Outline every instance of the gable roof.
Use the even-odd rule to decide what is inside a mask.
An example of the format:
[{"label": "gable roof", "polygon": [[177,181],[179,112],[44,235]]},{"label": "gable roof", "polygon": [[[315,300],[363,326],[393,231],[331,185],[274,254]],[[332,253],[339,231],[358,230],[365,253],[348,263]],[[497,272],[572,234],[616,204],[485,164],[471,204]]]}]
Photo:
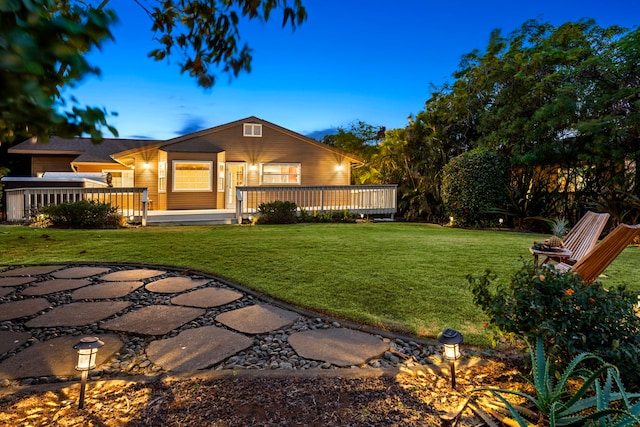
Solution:
[{"label": "gable roof", "polygon": [[94,143],[90,138],[81,138],[67,139],[56,137],[51,137],[48,142],[43,142],[36,138],[31,138],[7,149],[10,154],[55,155],[77,155],[73,162],[80,163],[117,163],[111,156],[113,153],[141,148],[157,142],[153,140],[115,139],[105,139],[100,143]]},{"label": "gable roof", "polygon": [[[171,139],[164,141],[158,141],[149,145],[148,148],[157,148],[166,151],[199,151],[194,147],[199,147],[201,152],[216,152],[211,147],[218,148],[213,145],[204,146],[200,144],[210,144],[204,142],[202,138],[225,130],[234,127],[247,123],[261,124],[298,140],[302,143],[309,144],[322,149],[330,151],[349,159],[354,163],[364,163],[363,160],[354,155],[335,148],[311,138],[290,130],[254,116],[252,116],[242,119]],[[117,153],[114,153],[114,157],[124,156],[133,154],[136,150],[128,150]],[[225,151],[219,148],[218,151]]]},{"label": "gable roof", "polygon": [[88,138],[66,139],[52,136],[47,143],[42,142],[35,138],[28,139],[8,149],[9,153],[15,154],[50,155],[78,155],[73,163],[118,163],[113,159],[135,154],[142,149],[160,149],[164,151],[197,152],[220,152],[224,150],[210,143],[202,141],[202,137],[217,133],[224,130],[247,123],[261,124],[298,140],[302,143],[309,144],[318,148],[332,152],[349,159],[353,163],[364,163],[363,160],[354,155],[335,148],[311,138],[282,127],[254,116],[249,117],[164,141],[154,140],[128,139],[105,139],[100,143],[94,143]]}]

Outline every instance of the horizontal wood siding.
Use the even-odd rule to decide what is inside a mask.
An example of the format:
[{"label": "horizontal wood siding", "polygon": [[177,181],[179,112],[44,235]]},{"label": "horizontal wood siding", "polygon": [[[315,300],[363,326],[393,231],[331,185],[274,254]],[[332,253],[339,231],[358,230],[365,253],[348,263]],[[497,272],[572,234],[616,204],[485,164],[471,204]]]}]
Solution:
[{"label": "horizontal wood siding", "polygon": [[[217,209],[217,187],[216,183],[217,157],[216,153],[170,152],[167,155],[167,210],[173,210],[206,209]],[[178,192],[173,191],[173,160],[194,161],[212,161],[213,173],[211,185],[212,191],[208,192],[194,192],[192,191]]]},{"label": "horizontal wood siding", "polygon": [[[158,199],[158,150],[147,150],[133,155],[130,161],[134,167],[134,183],[136,187],[148,188],[148,196],[151,201],[151,205],[150,209],[160,209],[156,206],[156,202]],[[148,168],[144,166],[148,164]]]},{"label": "horizontal wood siding", "polygon": [[31,159],[31,166],[32,176],[36,176],[40,173],[49,172],[72,172],[71,163],[77,156],[56,156],[52,155],[42,156],[33,155]]},{"label": "horizontal wood siding", "polygon": [[[212,144],[225,150],[227,162],[246,162],[248,167],[247,176],[247,185],[261,185],[259,165],[263,163],[301,163],[301,186],[324,185],[350,185],[350,165],[343,157],[332,151],[281,132],[263,123],[262,130],[263,137],[243,137],[243,128],[240,124],[212,134],[201,136],[201,139],[208,141]],[[251,165],[256,165],[259,169],[251,172]],[[336,170],[339,164],[343,164],[342,171]]]}]

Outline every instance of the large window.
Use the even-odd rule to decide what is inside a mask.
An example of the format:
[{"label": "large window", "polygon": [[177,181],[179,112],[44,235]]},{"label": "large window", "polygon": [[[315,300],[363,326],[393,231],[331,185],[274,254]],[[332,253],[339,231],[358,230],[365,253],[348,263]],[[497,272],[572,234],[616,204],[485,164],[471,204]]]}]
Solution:
[{"label": "large window", "polygon": [[254,137],[262,137],[262,125],[260,124],[255,124],[245,123],[243,126],[243,136]]},{"label": "large window", "polygon": [[266,164],[262,164],[261,177],[262,175],[262,184],[270,185],[271,184],[287,184],[292,185],[301,183],[301,165],[298,163],[270,163]]},{"label": "large window", "polygon": [[212,191],[212,170],[213,162],[205,161],[173,161],[173,191]]}]

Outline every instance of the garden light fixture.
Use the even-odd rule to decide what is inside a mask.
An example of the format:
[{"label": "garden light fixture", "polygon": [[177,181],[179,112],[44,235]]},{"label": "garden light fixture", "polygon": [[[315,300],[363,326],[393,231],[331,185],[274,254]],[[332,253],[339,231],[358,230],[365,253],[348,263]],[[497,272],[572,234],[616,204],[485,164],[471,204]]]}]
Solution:
[{"label": "garden light fixture", "polygon": [[451,379],[452,388],[455,388],[456,384],[455,371],[455,361],[461,357],[459,344],[463,341],[463,335],[459,332],[453,329],[447,328],[438,337],[438,341],[444,345],[444,358],[450,361]]},{"label": "garden light fixture", "polygon": [[83,337],[73,348],[77,350],[78,356],[77,364],[75,369],[82,372],[79,404],[78,409],[84,409],[84,398],[87,379],[89,370],[94,369],[97,363],[95,363],[98,349],[104,345],[104,342],[100,341],[97,337]]}]

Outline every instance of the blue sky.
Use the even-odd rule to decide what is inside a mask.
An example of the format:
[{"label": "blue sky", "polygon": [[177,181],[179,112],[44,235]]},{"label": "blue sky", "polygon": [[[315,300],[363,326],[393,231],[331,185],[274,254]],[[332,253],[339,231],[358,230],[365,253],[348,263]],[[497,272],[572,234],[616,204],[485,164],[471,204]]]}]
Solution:
[{"label": "blue sky", "polygon": [[204,90],[186,75],[180,75],[177,65],[154,61],[146,56],[154,46],[150,20],[133,0],[109,0],[121,20],[114,29],[115,41],[107,43],[101,51],[91,54],[90,62],[102,69],[102,77],[90,77],[72,91],[82,104],[105,107],[120,114],[111,120],[123,138],[166,139],[254,115],[303,134],[349,124],[357,120],[389,129],[406,126],[408,116],[418,113],[429,97],[431,84],[442,85],[457,68],[461,56],[475,49],[485,50],[491,30],[499,27],[506,35],[529,19],[540,18],[555,25],[592,17],[602,27],[617,25],[630,28],[640,24],[640,1],[636,0],[456,0],[446,2],[426,0],[304,0],[309,19],[295,32],[280,27],[280,16],[275,14],[273,22],[246,25],[241,37],[254,49],[252,71],[230,81],[223,75],[212,90]]}]

